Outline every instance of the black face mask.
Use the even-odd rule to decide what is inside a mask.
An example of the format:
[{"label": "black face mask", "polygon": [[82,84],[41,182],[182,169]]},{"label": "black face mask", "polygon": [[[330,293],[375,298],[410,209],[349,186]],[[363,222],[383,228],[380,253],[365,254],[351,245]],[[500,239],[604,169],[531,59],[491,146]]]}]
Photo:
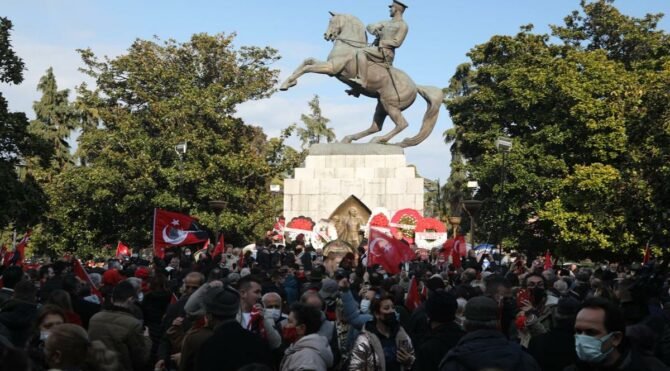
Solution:
[{"label": "black face mask", "polygon": [[396,314],[394,313],[388,313],[390,314],[385,314],[383,318],[382,319],[382,323],[391,328],[395,327],[396,326],[398,322],[396,318]]},{"label": "black face mask", "polygon": [[536,287],[531,290],[533,297],[533,305],[537,306],[538,305],[543,302],[543,301],[546,297],[546,292],[544,288]]}]

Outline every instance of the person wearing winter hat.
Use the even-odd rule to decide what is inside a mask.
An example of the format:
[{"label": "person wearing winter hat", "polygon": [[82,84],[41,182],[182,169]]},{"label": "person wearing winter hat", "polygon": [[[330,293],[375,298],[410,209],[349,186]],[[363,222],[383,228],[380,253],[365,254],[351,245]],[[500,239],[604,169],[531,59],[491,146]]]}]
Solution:
[{"label": "person wearing winter hat", "polygon": [[455,346],[465,333],[455,322],[455,315],[458,307],[457,300],[452,294],[441,291],[438,291],[431,294],[425,304],[425,309],[429,322],[431,330],[420,347],[417,349],[416,360],[413,370],[423,371],[436,370],[439,365],[442,358],[449,350]]},{"label": "person wearing winter hat", "polygon": [[272,366],[272,355],[267,343],[256,335],[244,329],[236,319],[240,308],[240,293],[228,286],[210,289],[204,301],[207,322],[218,323],[210,337],[205,340],[197,351],[194,369],[198,371],[235,371],[248,364],[257,363]]},{"label": "person wearing winter hat", "polygon": [[478,296],[469,300],[465,308],[465,321],[464,326],[467,334],[461,338],[457,345],[448,352],[441,362],[439,368],[442,371],[466,369],[471,370],[496,369],[521,371],[528,370],[541,370],[536,361],[522,349],[520,345],[509,341],[500,330],[500,321],[498,317],[498,305],[493,298],[482,296]]}]

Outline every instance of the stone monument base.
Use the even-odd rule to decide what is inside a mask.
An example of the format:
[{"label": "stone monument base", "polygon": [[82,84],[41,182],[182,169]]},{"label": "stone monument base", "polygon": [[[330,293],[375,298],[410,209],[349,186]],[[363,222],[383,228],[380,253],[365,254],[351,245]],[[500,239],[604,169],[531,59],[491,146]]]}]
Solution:
[{"label": "stone monument base", "polygon": [[413,208],[423,213],[424,201],[424,180],[416,175],[415,167],[407,166],[403,149],[394,145],[371,144],[316,144],[311,147],[303,167],[295,169],[294,179],[284,179],[284,215],[288,221],[297,216],[311,217],[314,221],[329,217],[336,208],[351,196],[355,196],[369,208],[383,207],[388,209],[392,214],[403,208]]}]

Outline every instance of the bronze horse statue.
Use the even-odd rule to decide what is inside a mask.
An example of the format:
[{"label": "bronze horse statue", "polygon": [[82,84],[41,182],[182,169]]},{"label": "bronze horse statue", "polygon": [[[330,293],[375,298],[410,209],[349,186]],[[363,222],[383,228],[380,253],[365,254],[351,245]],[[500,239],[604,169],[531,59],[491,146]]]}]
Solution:
[{"label": "bronze horse statue", "polygon": [[436,123],[440,108],[444,100],[444,93],[438,87],[416,85],[406,73],[386,64],[369,62],[367,89],[351,81],[356,75],[357,69],[355,56],[358,49],[368,46],[366,28],[360,20],[352,15],[331,13],[331,18],[324,37],[327,41],[334,41],[334,46],[325,62],[310,58],[306,59],[281,86],[279,90],[286,90],[296,85],[299,77],[306,73],[315,73],[333,76],[351,87],[347,92],[358,97],[361,94],[378,100],[372,124],[367,130],[344,137],[341,142],[350,143],[380,131],[387,116],[395,123],[395,128],[385,135],[374,137],[370,142],[377,143],[386,143],[409,126],[401,112],[413,105],[418,92],[426,101],[428,106],[423,118],[423,122],[419,133],[396,144],[401,147],[415,146],[425,140],[431,133]]}]

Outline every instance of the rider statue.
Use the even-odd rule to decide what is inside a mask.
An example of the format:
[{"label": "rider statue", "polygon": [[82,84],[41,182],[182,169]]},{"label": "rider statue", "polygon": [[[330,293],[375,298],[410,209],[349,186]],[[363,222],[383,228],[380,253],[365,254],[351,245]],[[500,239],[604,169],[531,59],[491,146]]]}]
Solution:
[{"label": "rider statue", "polygon": [[367,26],[367,31],[371,34],[377,36],[372,46],[363,48],[356,53],[357,69],[357,77],[350,80],[360,85],[362,89],[367,89],[368,65],[368,61],[383,64],[385,68],[390,68],[393,63],[395,55],[395,49],[400,47],[405,39],[409,29],[407,24],[403,19],[403,12],[409,7],[398,0],[393,0],[393,4],[389,5],[391,20],[378,22]]}]

